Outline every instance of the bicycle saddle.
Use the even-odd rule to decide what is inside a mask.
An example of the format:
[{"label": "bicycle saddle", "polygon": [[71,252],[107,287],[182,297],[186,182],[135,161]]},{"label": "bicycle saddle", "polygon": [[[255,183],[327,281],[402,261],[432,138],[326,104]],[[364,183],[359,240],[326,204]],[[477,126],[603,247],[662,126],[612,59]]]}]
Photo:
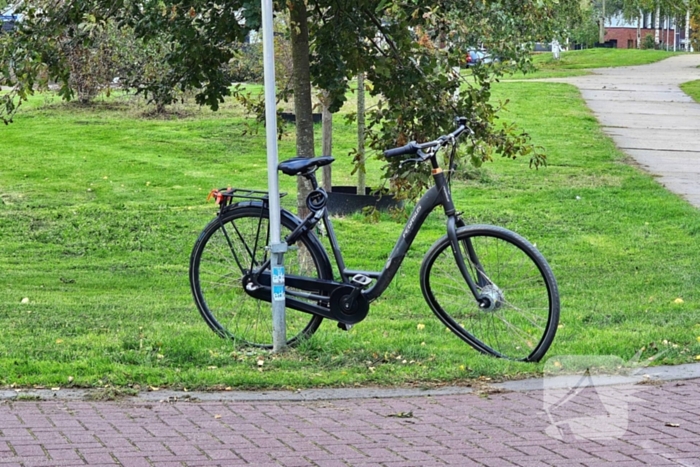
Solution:
[{"label": "bicycle saddle", "polygon": [[278,168],[280,170],[285,174],[290,175],[304,174],[313,172],[318,168],[332,163],[335,159],[331,156],[320,156],[322,157],[311,158],[297,157],[289,159],[279,163]]}]

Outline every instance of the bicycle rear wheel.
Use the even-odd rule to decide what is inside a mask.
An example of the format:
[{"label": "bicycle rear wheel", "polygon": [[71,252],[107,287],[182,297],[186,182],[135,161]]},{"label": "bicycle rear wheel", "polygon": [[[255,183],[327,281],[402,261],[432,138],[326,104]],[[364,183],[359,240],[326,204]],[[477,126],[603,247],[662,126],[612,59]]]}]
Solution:
[{"label": "bicycle rear wheel", "polygon": [[539,361],[551,345],[558,325],[560,306],[557,285],[551,269],[539,251],[522,237],[504,228],[485,225],[472,225],[458,229],[457,236],[467,269],[479,292],[489,298],[490,307],[480,307],[459,270],[447,235],[437,241],[425,256],[420,273],[422,291],[427,302],[439,319],[452,331],[479,351],[499,357],[525,361]]},{"label": "bicycle rear wheel", "polygon": [[[253,298],[244,291],[242,279],[251,270],[260,267],[268,258],[269,254],[265,247],[269,244],[269,211],[258,206],[242,206],[225,211],[205,227],[193,249],[190,262],[190,283],[197,307],[207,324],[220,336],[244,345],[266,348],[272,348],[272,316],[270,303]],[[329,279],[333,275],[322,266],[325,253],[305,234],[296,244],[298,248],[285,254],[285,274]],[[314,334],[322,321],[322,317],[287,308],[286,317],[287,345],[292,346]],[[281,238],[283,239],[297,226],[289,218],[282,216]]]}]

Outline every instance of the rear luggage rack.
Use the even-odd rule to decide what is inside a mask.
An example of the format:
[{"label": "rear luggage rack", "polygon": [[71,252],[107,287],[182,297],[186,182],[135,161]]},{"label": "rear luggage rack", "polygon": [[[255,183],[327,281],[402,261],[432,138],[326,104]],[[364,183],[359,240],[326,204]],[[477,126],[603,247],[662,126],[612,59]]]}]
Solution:
[{"label": "rear luggage rack", "polygon": [[[222,208],[229,206],[236,199],[260,200],[267,204],[269,197],[269,193],[266,191],[234,188],[228,187],[230,188],[213,189],[207,197],[207,200],[214,198],[216,203]],[[285,193],[279,193],[280,198],[287,195]]]}]

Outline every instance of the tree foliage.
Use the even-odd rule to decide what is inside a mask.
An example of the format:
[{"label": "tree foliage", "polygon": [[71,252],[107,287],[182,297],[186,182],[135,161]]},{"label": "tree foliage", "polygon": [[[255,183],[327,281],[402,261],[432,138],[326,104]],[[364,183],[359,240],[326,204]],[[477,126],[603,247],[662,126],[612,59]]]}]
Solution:
[{"label": "tree foliage", "polygon": [[[550,40],[566,26],[565,14],[577,13],[578,2],[534,2],[513,0],[488,2],[469,0],[433,2],[410,1],[396,2],[364,0],[351,2],[334,2],[332,8],[324,2],[311,1],[312,75],[315,86],[329,91],[334,100],[333,109],[344,103],[350,78],[363,71],[371,83],[371,94],[380,98],[380,104],[367,113],[369,146],[377,151],[415,140],[431,139],[450,130],[456,115],[467,116],[476,136],[465,152],[478,161],[489,160],[495,152],[508,157],[527,155],[535,166],[544,162],[544,156],[532,146],[527,135],[512,126],[498,123],[497,114],[502,105],[491,101],[491,84],[509,71],[529,69],[529,48],[537,41]],[[422,189],[429,180],[426,173],[399,170],[397,161],[387,167],[387,177],[394,181],[394,185],[413,194]],[[463,64],[466,50],[476,46],[484,47],[500,61],[492,66],[476,67],[464,78],[454,73],[453,68]]]},{"label": "tree foliage", "polygon": [[[364,71],[372,92],[381,102],[367,113],[369,146],[377,151],[413,140],[424,140],[452,130],[454,116],[467,116],[476,136],[464,151],[477,161],[487,160],[497,153],[507,157],[528,156],[536,167],[545,160],[521,130],[499,122],[498,112],[504,104],[491,101],[491,85],[509,71],[529,69],[529,48],[537,41],[549,41],[574,25],[580,16],[580,0],[309,0],[305,3],[308,17],[311,80],[315,86],[326,91],[331,100],[331,111],[339,108],[347,97],[350,79]],[[69,84],[71,71],[59,46],[60,38],[87,45],[95,42],[94,32],[109,22],[133,32],[134,40],[157,45],[159,61],[158,80],[142,82],[137,90],[149,96],[168,89],[194,89],[197,102],[215,109],[230,92],[230,83],[224,65],[229,63],[236,53],[233,43],[241,42],[249,30],[259,27],[259,1],[240,0],[218,3],[208,0],[188,0],[173,2],[162,0],[60,0],[28,0],[22,4],[26,18],[17,33],[2,39],[0,83],[14,86],[16,94],[5,98],[5,118],[12,115],[18,101],[26,97],[36,85],[51,80],[62,84],[61,93],[66,99],[74,96]],[[463,63],[467,48],[484,47],[500,61],[492,66],[475,67],[463,78],[452,70]],[[388,167],[387,177],[393,178],[398,187],[414,192],[428,183],[425,174],[401,174],[395,165]],[[277,12],[284,12],[294,1],[276,5]]]},{"label": "tree foliage", "polygon": [[[117,53],[132,54],[134,66],[146,66],[144,75],[137,80],[135,73],[128,74],[137,90],[158,103],[167,103],[175,99],[175,91],[197,90],[195,97],[198,103],[216,109],[229,92],[229,81],[222,64],[226,64],[234,55],[233,43],[243,40],[248,31],[237,11],[248,2],[233,2],[221,4],[204,1],[182,2],[167,4],[162,1],[98,0],[55,1],[51,0],[28,0],[21,3],[17,12],[24,15],[23,21],[10,33],[0,37],[0,85],[12,86],[13,92],[3,97],[3,107],[0,114],[6,124],[19,104],[38,87],[45,87],[49,81],[60,84],[59,94],[66,99],[75,98],[75,90],[71,86],[71,71],[65,51],[68,43],[71,49],[92,48],[97,44],[100,33],[113,23],[120,31],[125,31],[131,42],[124,47],[117,47]],[[146,44],[146,48],[139,50],[133,46]]]}]

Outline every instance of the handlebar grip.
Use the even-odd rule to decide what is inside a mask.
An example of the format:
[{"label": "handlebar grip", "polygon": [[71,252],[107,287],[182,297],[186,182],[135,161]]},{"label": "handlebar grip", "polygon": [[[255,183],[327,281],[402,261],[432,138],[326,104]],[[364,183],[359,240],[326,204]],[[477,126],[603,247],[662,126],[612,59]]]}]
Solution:
[{"label": "handlebar grip", "polygon": [[412,141],[407,144],[401,147],[390,149],[383,152],[384,156],[388,158],[389,157],[395,157],[403,155],[412,154],[416,154],[419,148],[418,144],[414,141]]}]

